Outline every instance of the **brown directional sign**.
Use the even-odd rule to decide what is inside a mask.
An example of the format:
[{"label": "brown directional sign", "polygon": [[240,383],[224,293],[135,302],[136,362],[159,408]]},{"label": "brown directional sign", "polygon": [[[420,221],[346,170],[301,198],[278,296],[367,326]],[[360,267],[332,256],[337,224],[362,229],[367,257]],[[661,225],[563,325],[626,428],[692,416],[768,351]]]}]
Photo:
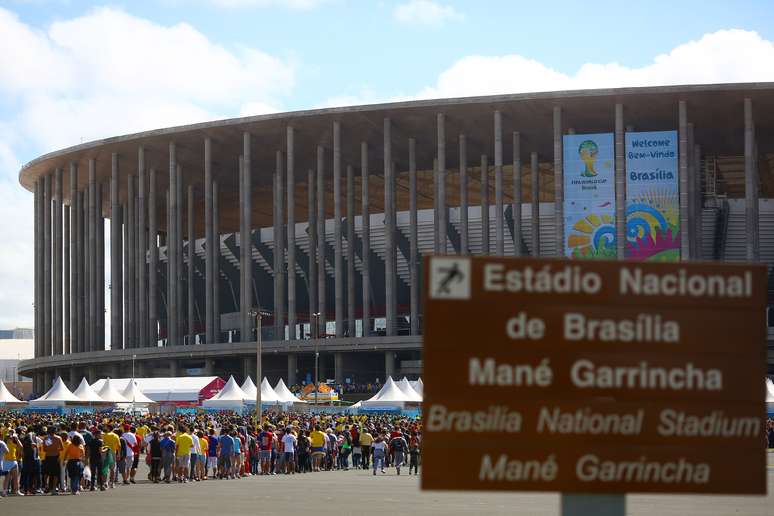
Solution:
[{"label": "brown directional sign", "polygon": [[425,261],[425,284],[423,489],[491,489],[613,493],[636,492],[765,494],[764,408],[766,268],[759,265],[675,264],[494,258],[432,257]]}]

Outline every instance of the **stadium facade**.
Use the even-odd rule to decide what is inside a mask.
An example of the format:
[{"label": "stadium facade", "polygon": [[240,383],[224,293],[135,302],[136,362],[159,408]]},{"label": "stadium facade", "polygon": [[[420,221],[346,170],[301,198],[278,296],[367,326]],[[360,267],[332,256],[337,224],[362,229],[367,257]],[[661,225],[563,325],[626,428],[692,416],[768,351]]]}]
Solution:
[{"label": "stadium facade", "polygon": [[[397,375],[418,375],[422,366],[421,257],[434,254],[603,257],[636,260],[702,260],[774,262],[774,83],[757,83],[571,91],[464,98],[325,109],[233,119],[156,130],[87,143],[41,156],[21,168],[19,182],[34,194],[35,358],[21,363],[19,372],[34,379],[36,392],[42,392],[57,374],[73,385],[84,375],[92,381],[101,376],[170,376],[185,374],[255,374],[256,307],[262,314],[263,374],[293,383],[309,379],[319,352],[320,377],[362,383]],[[769,373],[774,372],[774,347],[769,343]]]}]

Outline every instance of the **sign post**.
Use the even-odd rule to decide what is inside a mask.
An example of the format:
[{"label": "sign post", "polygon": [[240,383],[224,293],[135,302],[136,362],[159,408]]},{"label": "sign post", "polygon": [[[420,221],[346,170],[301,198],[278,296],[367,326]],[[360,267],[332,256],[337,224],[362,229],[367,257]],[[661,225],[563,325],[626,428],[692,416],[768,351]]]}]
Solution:
[{"label": "sign post", "polygon": [[766,268],[756,265],[609,262],[476,257],[431,257],[426,259],[425,292],[423,489],[561,491],[563,515],[624,515],[626,492],[732,494],[763,494],[766,490],[766,466],[763,446],[764,402],[761,378],[765,376],[765,334]]}]

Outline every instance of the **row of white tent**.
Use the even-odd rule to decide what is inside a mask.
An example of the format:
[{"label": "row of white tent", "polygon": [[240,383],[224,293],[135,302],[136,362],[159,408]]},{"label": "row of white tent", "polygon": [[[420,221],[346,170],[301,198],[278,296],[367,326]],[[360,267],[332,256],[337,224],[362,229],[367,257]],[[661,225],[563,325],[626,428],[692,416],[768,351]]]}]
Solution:
[{"label": "row of white tent", "polygon": [[[257,401],[257,388],[249,375],[240,387],[232,375],[221,391],[210,399],[203,401],[202,406],[208,409],[231,410],[238,410],[249,404],[255,405]],[[261,382],[261,404],[278,405],[289,405],[295,403],[305,403],[304,401],[296,397],[288,388],[282,378],[273,389],[265,376]]]},{"label": "row of white tent", "polygon": [[[146,396],[134,381],[128,383],[124,389],[120,391],[114,387],[109,378],[103,382],[100,388],[96,391],[84,377],[75,391],[70,391],[61,378],[57,377],[51,389],[42,396],[28,402],[30,407],[62,407],[66,405],[94,405],[133,404],[144,406],[157,403]],[[0,407],[19,407],[27,404],[26,402],[19,400],[10,393],[0,381]]]},{"label": "row of white tent", "polygon": [[396,383],[391,377],[388,377],[385,383],[377,394],[367,400],[364,400],[353,405],[351,409],[370,408],[404,408],[406,404],[416,404],[423,402],[423,382],[421,378],[415,381],[410,381],[405,377]]}]

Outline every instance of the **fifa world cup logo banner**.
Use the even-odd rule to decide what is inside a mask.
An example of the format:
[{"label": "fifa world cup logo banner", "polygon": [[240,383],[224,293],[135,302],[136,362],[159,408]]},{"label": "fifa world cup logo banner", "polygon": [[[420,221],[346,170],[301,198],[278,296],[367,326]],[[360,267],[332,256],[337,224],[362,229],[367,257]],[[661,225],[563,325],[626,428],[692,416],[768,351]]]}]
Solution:
[{"label": "fifa world cup logo banner", "polygon": [[611,259],[616,258],[616,248],[614,170],[614,138],[612,133],[564,135],[563,139],[564,217],[564,252],[566,257],[584,259],[604,258]]},{"label": "fifa world cup logo banner", "polygon": [[680,260],[680,240],[678,168],[678,135],[676,131],[626,133],[625,140],[626,166],[626,232],[625,255],[626,259],[636,261],[676,262]]}]

